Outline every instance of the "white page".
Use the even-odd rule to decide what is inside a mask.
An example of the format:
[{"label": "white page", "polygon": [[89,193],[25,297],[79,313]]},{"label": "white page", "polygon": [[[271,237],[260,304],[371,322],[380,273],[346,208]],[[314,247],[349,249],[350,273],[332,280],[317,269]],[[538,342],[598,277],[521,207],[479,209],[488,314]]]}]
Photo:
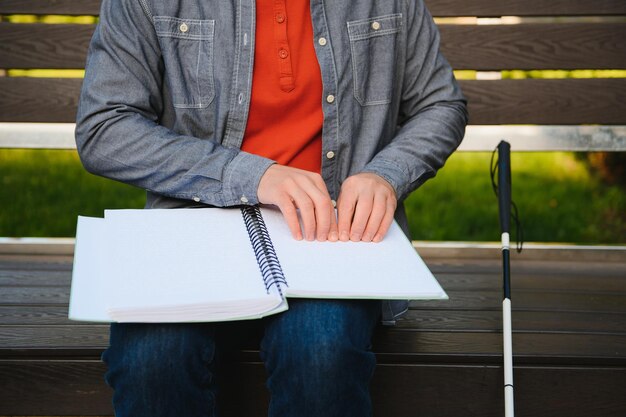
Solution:
[{"label": "white page", "polygon": [[108,257],[112,260],[108,270],[116,283],[115,295],[108,306],[113,309],[145,309],[186,305],[193,308],[203,304],[256,299],[268,296],[239,209],[212,209],[167,209],[106,211],[105,218],[109,231],[109,238],[112,243]]},{"label": "white page", "polygon": [[287,225],[279,211],[263,207],[262,212],[289,287],[285,293],[290,297],[337,298],[421,299],[446,299],[448,297],[395,221],[383,241],[379,243],[351,242],[320,242],[298,241],[292,238]]},{"label": "white page", "polygon": [[104,219],[78,216],[77,233],[75,247],[69,310],[69,318],[75,320],[107,322],[111,321],[106,312],[107,295],[102,284],[103,241],[102,237],[104,233],[105,224]]}]

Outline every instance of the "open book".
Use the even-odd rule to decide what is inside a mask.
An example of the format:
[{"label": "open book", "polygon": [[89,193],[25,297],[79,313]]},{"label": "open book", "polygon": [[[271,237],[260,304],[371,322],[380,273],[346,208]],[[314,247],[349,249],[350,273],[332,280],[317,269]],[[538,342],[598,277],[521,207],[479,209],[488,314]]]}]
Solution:
[{"label": "open book", "polygon": [[214,208],[190,209],[106,210],[104,218],[79,217],[78,222],[69,313],[70,319],[109,322],[174,322],[221,321],[257,318],[287,310],[289,297],[322,298],[419,299],[448,299],[446,294],[395,222],[381,243],[350,242],[320,242],[298,241],[293,239],[280,211],[270,208],[244,207],[227,209]]}]

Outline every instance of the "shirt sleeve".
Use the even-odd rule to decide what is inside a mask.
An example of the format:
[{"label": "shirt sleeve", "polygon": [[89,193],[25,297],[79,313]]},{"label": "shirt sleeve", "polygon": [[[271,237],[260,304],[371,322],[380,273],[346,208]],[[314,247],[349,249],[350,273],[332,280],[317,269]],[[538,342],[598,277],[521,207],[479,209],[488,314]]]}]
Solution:
[{"label": "shirt sleeve", "polygon": [[404,75],[398,129],[392,141],[379,152],[364,168],[363,172],[371,172],[381,176],[394,187],[397,196],[400,201],[427,180],[435,175],[438,169],[442,167],[449,156],[458,146],[463,138],[468,118],[465,99],[454,77],[452,69],[439,50],[440,37],[436,26],[423,1],[408,2],[410,10],[408,21],[406,73]]},{"label": "shirt sleeve", "polygon": [[274,161],[221,145],[213,138],[201,138],[179,134],[159,124],[159,115],[163,114],[163,62],[150,11],[145,0],[103,0],[100,19],[89,48],[85,76],[79,101],[75,137],[80,157],[86,169],[92,173],[134,185],[165,196],[198,201],[215,206],[227,206],[245,203],[254,204],[258,202],[256,193],[261,176]]}]

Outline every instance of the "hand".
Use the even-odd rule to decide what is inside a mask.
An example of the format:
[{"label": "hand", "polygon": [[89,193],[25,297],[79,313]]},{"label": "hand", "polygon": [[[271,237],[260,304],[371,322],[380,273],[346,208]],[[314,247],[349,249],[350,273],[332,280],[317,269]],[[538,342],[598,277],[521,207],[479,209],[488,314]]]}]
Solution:
[{"label": "hand", "polygon": [[342,185],[337,205],[338,213],[338,225],[339,241],[349,241],[380,242],[386,234],[393,220],[397,202],[396,192],[391,185],[381,177],[372,173],[360,173],[347,178]]},{"label": "hand", "polygon": [[297,212],[299,208],[305,238],[310,241],[316,238],[320,241],[330,240],[338,241],[337,225],[335,213],[326,185],[320,175],[307,171],[276,164],[273,164],[261,178],[257,192],[259,203],[277,205],[282,213],[294,238],[300,241],[303,237]]}]

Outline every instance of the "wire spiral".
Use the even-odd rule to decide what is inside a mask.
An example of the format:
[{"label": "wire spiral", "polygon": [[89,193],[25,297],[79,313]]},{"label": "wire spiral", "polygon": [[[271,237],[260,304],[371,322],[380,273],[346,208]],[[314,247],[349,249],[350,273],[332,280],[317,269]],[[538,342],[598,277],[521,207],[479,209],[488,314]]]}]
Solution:
[{"label": "wire spiral", "polygon": [[275,286],[281,296],[284,297],[281,285],[289,286],[286,280],[266,226],[259,208],[260,207],[254,206],[241,207],[242,215],[255,256],[260,269],[265,287],[268,293],[271,287]]}]

